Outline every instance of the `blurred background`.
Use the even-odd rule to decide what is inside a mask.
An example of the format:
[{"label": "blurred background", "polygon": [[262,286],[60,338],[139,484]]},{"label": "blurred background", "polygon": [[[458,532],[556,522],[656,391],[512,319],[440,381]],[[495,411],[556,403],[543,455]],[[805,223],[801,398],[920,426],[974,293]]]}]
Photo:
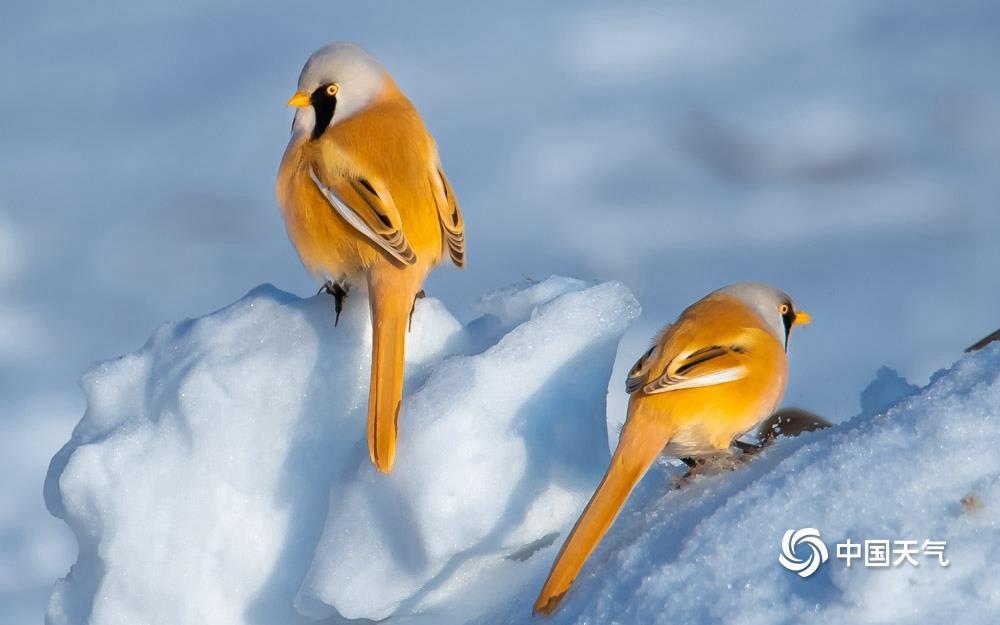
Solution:
[{"label": "blurred background", "polygon": [[771,281],[789,291],[816,320],[791,343],[792,377],[786,401],[839,421],[858,413],[858,394],[884,364],[919,384],[1000,323],[1000,206],[1000,71],[1000,5],[991,2],[829,1],[672,2],[339,2],[308,0],[291,3],[109,0],[96,3],[4,2],[0,13],[0,290],[0,623],[40,623],[51,585],[75,560],[75,541],[61,522],[49,517],[40,497],[45,469],[86,408],[76,380],[90,365],[138,348],[159,324],[221,308],[264,281],[306,297],[317,289],[298,264],[273,198],[274,179],[293,115],[285,106],[306,56],[330,40],[351,40],[368,48],[385,63],[425,117],[465,212],[470,263],[466,271],[444,268],[433,275],[426,290],[467,321],[476,296],[512,282],[555,274],[626,282],[643,305],[644,315],[624,339],[610,387],[609,421],[621,420],[624,374],[657,329],[691,302],[720,285],[739,280]]}]

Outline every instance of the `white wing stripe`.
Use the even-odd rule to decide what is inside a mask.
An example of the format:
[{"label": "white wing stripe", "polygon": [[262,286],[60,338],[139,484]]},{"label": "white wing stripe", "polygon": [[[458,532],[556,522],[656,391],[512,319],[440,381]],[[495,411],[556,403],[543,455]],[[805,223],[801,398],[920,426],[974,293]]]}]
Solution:
[{"label": "white wing stripe", "polygon": [[376,233],[345,203],[337,196],[335,192],[320,181],[310,165],[309,172],[310,178],[335,210],[340,215],[352,226],[392,256],[405,265],[410,263],[397,251],[390,247],[384,239]]},{"label": "white wing stripe", "polygon": [[706,375],[690,378],[682,378],[676,382],[672,382],[663,386],[657,386],[655,382],[647,385],[642,390],[649,394],[692,388],[704,387],[722,384],[738,380],[744,377],[746,373],[746,369],[743,365],[731,368],[721,370]]}]

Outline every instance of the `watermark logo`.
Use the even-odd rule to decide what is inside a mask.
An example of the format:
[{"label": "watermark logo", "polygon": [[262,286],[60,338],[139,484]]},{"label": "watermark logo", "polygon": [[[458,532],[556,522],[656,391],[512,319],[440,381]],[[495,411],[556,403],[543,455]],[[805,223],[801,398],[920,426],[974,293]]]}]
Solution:
[{"label": "watermark logo", "polygon": [[[829,554],[826,545],[822,540],[819,530],[815,528],[804,528],[796,530],[788,529],[782,538],[781,551],[778,560],[782,566],[804,578],[808,577],[815,573],[821,565],[828,560]],[[802,559],[797,555],[803,551],[807,552],[808,558]],[[808,549],[799,549],[803,546]]]},{"label": "watermark logo", "polygon": [[[921,565],[916,556],[935,558],[940,567],[949,567],[950,561],[945,557],[946,540],[925,540],[921,543],[916,540],[895,540],[883,539],[854,542],[849,538],[835,545],[835,557],[844,561],[847,568],[851,567],[854,560],[858,560],[866,568],[883,568],[896,567],[904,564],[916,567]],[[821,537],[819,529],[814,528],[804,528],[796,530],[790,529],[785,532],[781,544],[781,552],[777,560],[782,566],[804,578],[811,576],[829,559],[829,552]]]}]

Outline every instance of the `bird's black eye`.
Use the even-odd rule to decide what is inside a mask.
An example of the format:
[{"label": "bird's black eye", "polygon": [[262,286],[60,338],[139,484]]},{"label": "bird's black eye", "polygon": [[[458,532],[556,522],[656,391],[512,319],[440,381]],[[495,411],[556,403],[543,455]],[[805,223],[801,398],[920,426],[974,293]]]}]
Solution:
[{"label": "bird's black eye", "polygon": [[333,118],[337,103],[336,95],[340,92],[338,83],[329,83],[318,88],[314,91],[311,97],[311,102],[315,112],[315,124],[312,135],[313,140],[319,139],[325,131]]}]

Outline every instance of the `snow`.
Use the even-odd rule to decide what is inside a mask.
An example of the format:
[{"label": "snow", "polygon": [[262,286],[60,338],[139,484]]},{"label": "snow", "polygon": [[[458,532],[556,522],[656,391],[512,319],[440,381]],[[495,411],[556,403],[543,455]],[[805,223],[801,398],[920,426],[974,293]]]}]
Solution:
[{"label": "snow", "polygon": [[[552,278],[490,293],[478,302],[482,316],[463,327],[435,298],[418,301],[409,342],[406,401],[402,412],[399,461],[391,477],[374,472],[365,452],[364,425],[370,324],[362,297],[351,297],[336,329],[328,296],[301,299],[265,285],[218,313],[161,327],[140,351],[95,367],[83,379],[89,407],[68,444],[54,457],[45,489],[50,510],[67,521],[80,543],[79,561],[51,594],[49,623],[300,623],[347,618],[412,623],[514,623],[531,621],[530,605],[558,547],[607,465],[604,390],[619,339],[640,309],[624,285]],[[1000,576],[1000,459],[994,452],[1000,436],[1000,346],[995,344],[940,372],[921,390],[884,367],[862,395],[863,414],[832,428],[778,441],[737,471],[695,477],[677,491],[678,468],[664,461],[647,475],[550,623],[936,623],[959,617],[962,623],[993,623],[1000,614],[1000,594],[990,582]],[[832,546],[847,539],[946,540],[948,568],[930,560],[884,569],[844,566]],[[785,531],[818,527],[832,557],[806,580],[776,564]]]},{"label": "snow", "polygon": [[[778,442],[737,472],[697,479],[684,489],[671,491],[670,467],[658,467],[648,475],[549,623],[723,623],[776,624],[795,623],[992,624],[1000,618],[1000,506],[1000,457],[995,452],[1000,436],[1000,345],[995,344],[936,374],[929,386],[900,398],[905,382],[883,370],[865,395],[887,397],[896,403],[831,428]],[[856,560],[850,568],[835,556],[834,545],[849,540],[947,540],[945,568],[933,557],[916,556],[918,567],[907,564],[881,569],[865,568]],[[788,529],[818,528],[831,556],[816,575],[805,580],[777,565],[782,536]],[[539,581],[532,580],[506,610],[485,622],[493,623],[529,622],[525,613]]]},{"label": "snow", "polygon": [[[218,313],[160,328],[141,351],[99,365],[82,379],[89,406],[69,443],[54,458],[45,490],[49,509],[69,523],[80,543],[80,560],[53,592],[48,616],[50,623],[295,623],[295,608],[309,617],[379,618],[416,613],[461,613],[472,617],[492,606],[480,597],[504,597],[497,588],[512,590],[526,569],[540,576],[546,562],[524,555],[571,523],[607,464],[605,392],[618,341],[640,308],[620,282],[591,286],[578,280],[552,279],[491,294],[478,305],[485,314],[464,328],[435,298],[418,301],[408,342],[407,394],[401,415],[399,456],[391,477],[376,473],[368,459],[364,437],[371,327],[363,295],[348,298],[339,326],[334,328],[331,299],[324,295],[302,300],[265,285]],[[472,592],[473,599],[457,607],[453,597]]]},{"label": "snow", "polygon": [[[665,465],[653,469],[637,490],[550,623],[728,623],[751,624],[819,623],[996,623],[1000,615],[1000,595],[995,581],[1000,573],[1000,462],[995,450],[1000,433],[1000,345],[994,345],[939,372],[929,386],[901,398],[902,382],[885,369],[868,389],[867,397],[883,396],[897,403],[826,430],[782,440],[735,473],[699,478],[682,490],[669,490],[677,470]],[[917,555],[918,566],[903,565],[884,569],[865,569],[856,560],[850,569],[835,557],[834,545],[849,540],[946,540],[947,567]],[[803,579],[777,565],[782,536],[788,529],[819,528],[831,556],[814,577]],[[485,623],[528,623],[527,611],[541,580],[530,580],[505,609]],[[555,554],[549,548],[539,554],[549,559]]]},{"label": "snow", "polygon": [[876,371],[876,378],[860,393],[861,415],[873,415],[900,400],[919,392],[920,388],[910,383],[896,371],[884,365]]},{"label": "snow", "polygon": [[[398,462],[390,477],[375,472],[366,454],[364,432],[370,323],[362,296],[349,297],[339,327],[334,328],[331,302],[325,294],[303,300],[266,285],[211,316],[163,326],[140,351],[99,365],[83,378],[89,407],[68,444],[54,457],[45,489],[49,509],[67,521],[80,543],[79,561],[52,593],[47,620],[54,625],[127,623],[341,623],[341,618],[406,623],[529,623],[531,604],[559,546],[607,465],[605,389],[619,339],[640,309],[624,285],[554,278],[495,291],[479,300],[480,317],[463,326],[433,297],[418,302],[412,323]],[[920,389],[885,367],[862,393],[863,413],[839,426],[777,441],[737,470],[696,476],[677,489],[678,468],[665,460],[649,472],[549,623],[941,623],[995,623],[1000,611],[1000,509],[1000,418],[1000,344],[994,344],[935,374],[931,383]],[[838,559],[833,545],[849,540],[946,540],[947,567],[918,554],[919,565],[872,569]],[[783,535],[799,528],[818,528],[831,557],[805,580],[777,564]]]}]

